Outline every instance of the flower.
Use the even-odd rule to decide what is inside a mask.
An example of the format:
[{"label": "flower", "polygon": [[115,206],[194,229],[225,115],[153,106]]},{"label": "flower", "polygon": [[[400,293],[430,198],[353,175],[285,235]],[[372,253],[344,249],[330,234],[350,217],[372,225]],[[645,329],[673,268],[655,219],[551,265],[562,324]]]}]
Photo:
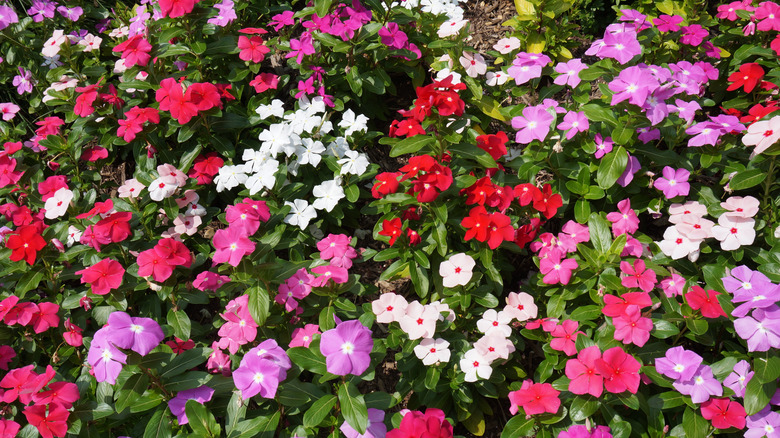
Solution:
[{"label": "flower", "polygon": [[360,433],[356,430],[346,421],[340,426],[340,430],[346,438],[385,438],[387,431],[387,427],[384,423],[385,412],[381,410],[372,408],[368,408],[368,424],[365,433]]},{"label": "flower", "polygon": [[159,344],[165,336],[159,324],[151,318],[137,317],[130,317],[126,312],[116,311],[109,315],[108,322],[108,331],[106,334],[106,340],[118,348],[131,349],[144,357]]},{"label": "flower", "polygon": [[23,411],[28,422],[35,427],[43,438],[61,437],[65,437],[68,428],[67,419],[71,413],[61,404],[51,403],[48,407],[48,413],[46,404],[37,404],[25,407]]},{"label": "flower", "polygon": [[646,268],[644,260],[636,259],[633,264],[633,266],[623,260],[620,264],[620,269],[626,276],[621,278],[621,284],[628,288],[635,288],[637,287],[644,291],[649,293],[654,287],[657,282],[655,271]]},{"label": "flower", "polygon": [[435,364],[439,362],[448,362],[450,358],[451,353],[448,347],[450,345],[448,341],[441,339],[425,338],[416,346],[414,348],[415,355],[427,366]]},{"label": "flower", "polygon": [[745,428],[746,424],[746,412],[743,406],[737,402],[726,399],[710,399],[701,405],[702,416],[706,419],[711,420],[713,426],[717,429],[728,429],[732,427],[739,429]]},{"label": "flower", "polygon": [[533,383],[530,379],[523,382],[521,389],[515,391],[511,391],[508,395],[511,404],[510,411],[513,415],[518,413],[518,407],[522,407],[526,415],[532,415],[546,413],[556,413],[560,406],[561,402],[559,397],[560,391],[554,389],[550,383]]},{"label": "flower", "polygon": [[117,289],[121,284],[125,270],[120,263],[112,259],[104,259],[88,268],[76,272],[74,273],[81,276],[81,284],[88,283],[93,293],[97,295],[106,295],[113,289]]},{"label": "flower", "polygon": [[442,262],[440,265],[439,273],[442,277],[444,287],[452,288],[459,285],[467,285],[472,276],[472,271],[475,265],[474,259],[470,256],[464,253],[459,253],[452,256],[447,260]]},{"label": "flower", "polygon": [[734,321],[734,328],[739,337],[747,341],[748,347],[748,351],[767,351],[771,348],[780,348],[780,319],[777,318],[776,312],[768,312],[763,309],[755,309],[751,316],[739,318]]},{"label": "flower", "polygon": [[722,214],[718,220],[718,224],[712,227],[712,235],[721,242],[721,249],[728,251],[735,250],[742,246],[751,244],[755,241],[756,232],[754,228],[755,220],[748,218],[733,217],[727,214]]},{"label": "flower", "polygon": [[690,379],[686,380],[679,379],[673,383],[674,388],[684,395],[691,395],[691,400],[695,403],[702,403],[710,399],[711,396],[722,396],[722,388],[721,384],[713,375],[712,369],[706,365],[699,365]]},{"label": "flower", "polygon": [[492,373],[492,369],[490,366],[490,361],[485,357],[476,349],[471,349],[466,352],[459,363],[460,368],[465,374],[465,382],[474,382],[478,380],[478,377],[484,379],[489,379]]},{"label": "flower", "polygon": [[767,121],[759,121],[752,124],[748,127],[747,132],[742,139],[743,144],[747,146],[756,146],[750,158],[752,158],[763,152],[780,140],[780,116],[776,116]]},{"label": "flower", "polygon": [[387,293],[381,294],[379,298],[372,302],[372,310],[376,317],[377,322],[384,323],[399,322],[406,313],[408,303],[404,297],[391,292]]},{"label": "flower", "polygon": [[640,381],[639,371],[641,367],[640,363],[631,355],[626,353],[621,347],[614,347],[605,351],[600,359],[596,359],[596,370],[603,376],[605,389],[609,392],[618,394],[627,391],[636,394]]},{"label": "flower", "polygon": [[163,17],[177,18],[189,13],[193,10],[195,4],[201,0],[159,0],[158,3],[161,13]]},{"label": "flower", "polygon": [[487,65],[483,57],[479,53],[463,52],[463,54],[459,60],[461,64],[466,71],[467,75],[473,78],[486,73],[487,69]]},{"label": "flower", "polygon": [[32,76],[32,72],[21,67],[18,67],[19,74],[14,77],[12,82],[13,86],[17,87],[17,93],[20,95],[32,92],[35,81]]},{"label": "flower", "polygon": [[663,191],[664,195],[667,199],[671,199],[677,196],[687,196],[691,185],[687,182],[690,175],[689,171],[683,168],[681,168],[676,170],[666,165],[663,170],[663,177],[656,179],[654,183],[655,188]]},{"label": "flower", "polygon": [[427,408],[424,414],[419,411],[409,411],[404,415],[398,428],[387,432],[386,438],[453,438],[453,429],[452,425],[445,417],[444,412],[439,409],[433,408]]},{"label": "flower", "polygon": [[735,394],[735,396],[744,398],[747,385],[755,373],[756,372],[751,371],[750,364],[744,360],[740,360],[734,367],[734,371],[725,378],[723,382],[724,386],[733,390]]},{"label": "flower", "polygon": [[9,259],[15,261],[25,260],[28,264],[32,265],[35,261],[38,252],[46,246],[45,240],[41,237],[41,233],[36,225],[24,225],[19,227],[13,232],[6,235],[7,239],[5,244],[6,248],[13,250]]},{"label": "flower", "polygon": [[667,350],[665,357],[655,359],[655,365],[656,371],[670,378],[683,381],[691,379],[696,372],[699,366],[702,364],[703,358],[694,352],[684,349],[681,345]]},{"label": "flower", "polygon": [[309,205],[308,201],[301,199],[297,199],[293,202],[286,201],[285,204],[291,207],[290,214],[285,217],[284,222],[294,226],[299,226],[301,230],[305,230],[311,220],[316,218],[317,214],[315,208],[311,205]]},{"label": "flower", "polygon": [[575,58],[563,63],[562,61],[555,66],[555,72],[562,74],[554,79],[554,83],[558,85],[568,85],[573,88],[577,86],[581,81],[579,73],[588,68],[579,58]]},{"label": "flower", "polygon": [[748,429],[743,436],[746,438],[759,438],[763,437],[776,438],[778,431],[780,431],[780,413],[774,412],[772,411],[770,406],[768,405],[757,414],[747,417],[746,424]]},{"label": "flower", "polygon": [[371,361],[369,354],[373,348],[374,342],[371,336],[371,330],[367,328],[358,320],[340,322],[336,327],[323,333],[321,337],[320,351],[326,358],[327,371],[332,374],[344,376],[348,374],[361,375],[368,369]]},{"label": "flower", "polygon": [[583,332],[577,330],[579,326],[578,322],[571,320],[565,320],[554,328],[551,333],[553,338],[550,343],[550,346],[553,350],[562,351],[569,356],[573,355],[577,353],[575,342],[578,335]]},{"label": "flower", "polygon": [[608,213],[606,217],[612,224],[612,229],[613,235],[618,236],[622,234],[633,234],[639,227],[639,220],[634,210],[631,208],[630,199],[625,199],[617,203],[619,212],[614,212]]},{"label": "flower", "polygon": [[393,246],[396,241],[402,234],[402,223],[400,218],[394,218],[391,220],[383,220],[382,229],[378,234],[384,236],[390,237],[389,242],[390,246]]},{"label": "flower", "polygon": [[406,310],[404,316],[398,321],[402,329],[412,340],[422,338],[429,338],[433,336],[435,332],[436,324],[441,313],[432,305],[421,305],[418,301],[414,301],[406,306]]},{"label": "flower", "polygon": [[291,340],[289,344],[289,348],[296,347],[304,347],[308,348],[311,343],[315,334],[321,334],[318,324],[306,324],[304,328],[297,328],[293,331]]},{"label": "flower", "polygon": [[747,63],[741,65],[738,71],[731,74],[727,80],[732,83],[728,86],[727,91],[732,91],[744,86],[744,92],[750,93],[760,82],[765,73],[762,67],[757,63]]},{"label": "flower", "polygon": [[114,385],[118,376],[122,369],[122,364],[125,364],[127,356],[107,340],[107,333],[110,329],[106,327],[101,329],[96,332],[90,345],[87,361],[92,367],[95,377],[98,382],[108,382]]},{"label": "flower", "polygon": [[713,290],[705,290],[701,287],[695,284],[691,289],[684,297],[692,309],[701,311],[702,316],[709,318],[727,317],[716,297],[721,294]]},{"label": "flower", "polygon": [[207,386],[199,386],[201,387],[180,391],[178,392],[174,398],[168,401],[168,405],[171,411],[177,418],[179,425],[183,425],[188,423],[188,419],[185,410],[185,406],[188,400],[194,400],[201,404],[203,404],[210,401],[215,391],[211,388]]},{"label": "flower", "polygon": [[579,266],[576,260],[572,258],[561,260],[561,254],[555,254],[555,255],[540,260],[540,272],[544,274],[543,281],[546,284],[557,284],[559,283],[565,285],[569,283],[573,272]]},{"label": "flower", "polygon": [[520,39],[514,37],[510,37],[506,38],[499,39],[493,47],[497,51],[502,54],[507,54],[521,47]]},{"label": "flower", "polygon": [[596,345],[582,349],[575,358],[571,358],[566,362],[565,373],[570,380],[569,387],[569,391],[575,394],[589,394],[595,397],[600,397],[603,391],[603,378],[596,369],[596,360],[601,359],[601,350]]},{"label": "flower", "polygon": [[545,109],[543,105],[530,106],[523,109],[522,116],[517,116],[512,119],[512,127],[518,130],[516,137],[516,143],[529,144],[535,139],[543,142],[550,130],[550,127],[555,118]]}]

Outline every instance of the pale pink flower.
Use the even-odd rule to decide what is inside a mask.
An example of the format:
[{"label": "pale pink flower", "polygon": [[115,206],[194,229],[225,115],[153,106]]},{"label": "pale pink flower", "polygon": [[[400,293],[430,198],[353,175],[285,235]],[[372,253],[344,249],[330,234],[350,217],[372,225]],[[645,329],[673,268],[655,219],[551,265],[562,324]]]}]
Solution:
[{"label": "pale pink flower", "polygon": [[504,312],[498,312],[494,309],[488,309],[483,314],[482,318],[477,323],[477,327],[479,331],[488,335],[494,333],[499,333],[504,337],[508,337],[511,335],[512,331],[509,325],[512,319],[510,315]]},{"label": "pale pink flower", "polygon": [[186,234],[192,236],[197,232],[198,228],[202,223],[202,220],[200,216],[187,215],[179,214],[173,221],[174,228],[174,232],[178,234]]},{"label": "pale pink flower", "polygon": [[718,225],[712,226],[712,235],[721,242],[721,248],[724,250],[735,250],[742,246],[752,244],[755,238],[756,233],[754,227],[756,221],[750,218],[731,217],[725,213],[718,218]]},{"label": "pale pink flower", "polygon": [[404,297],[391,292],[392,293],[385,293],[380,295],[379,299],[372,302],[372,310],[376,317],[377,322],[384,323],[398,322],[405,315],[408,304]]},{"label": "pale pink flower", "polygon": [[777,142],[780,137],[780,116],[776,116],[767,121],[761,121],[751,124],[748,128],[747,132],[742,139],[743,143],[747,146],[756,146],[750,157],[751,159],[766,150]]},{"label": "pale pink flower", "polygon": [[137,180],[133,178],[125,181],[123,185],[118,188],[118,197],[123,198],[137,198],[142,190],[146,187],[141,183]]},{"label": "pale pink flower", "polygon": [[696,201],[689,201],[683,204],[673,204],[669,207],[668,211],[670,215],[669,222],[673,224],[677,224],[689,219],[689,221],[693,221],[693,218],[701,218],[708,213],[705,206]]},{"label": "pale pink flower", "polygon": [[514,293],[516,292],[510,292],[506,299],[506,305],[503,312],[511,317],[520,321],[536,318],[538,314],[538,308],[534,301],[532,296],[524,292]]},{"label": "pale pink flower", "polygon": [[158,166],[157,169],[160,178],[165,180],[169,184],[173,184],[179,187],[183,187],[186,183],[188,178],[186,175],[174,166],[166,163]]},{"label": "pale pink flower", "polygon": [[13,119],[20,108],[18,105],[8,102],[4,103],[0,103],[0,116],[1,114],[4,121],[9,121]]},{"label": "pale pink flower", "polygon": [[421,341],[421,343],[414,347],[414,351],[417,357],[422,360],[423,364],[427,366],[432,365],[438,362],[448,362],[451,356],[451,353],[449,349],[449,342],[443,339],[438,339],[426,338]]},{"label": "pale pink flower", "polygon": [[62,44],[68,40],[67,36],[65,35],[63,30],[58,29],[53,32],[51,37],[43,44],[43,48],[41,51],[42,55],[46,57],[52,57],[58,54],[60,50]]},{"label": "pale pink flower", "polygon": [[508,81],[509,77],[507,74],[502,71],[498,71],[494,72],[491,71],[486,73],[486,84],[490,86],[497,86],[505,84]]},{"label": "pale pink flower", "polygon": [[78,42],[78,44],[84,46],[83,52],[87,52],[99,49],[102,41],[102,38],[91,34],[87,34],[83,39]]},{"label": "pale pink flower", "polygon": [[489,379],[492,373],[492,369],[490,366],[490,361],[481,354],[476,349],[472,349],[467,351],[459,363],[461,370],[466,374],[465,381],[470,382],[474,382],[478,380],[478,377],[484,379]]},{"label": "pale pink flower", "polygon": [[173,195],[179,186],[173,184],[168,180],[164,178],[158,178],[150,183],[150,185],[148,188],[149,194],[151,199],[158,202]]},{"label": "pale pink flower", "polygon": [[461,64],[464,68],[468,76],[473,78],[486,73],[487,69],[486,63],[483,57],[479,53],[463,52],[463,56],[459,59]]},{"label": "pale pink flower", "polygon": [[508,54],[517,49],[521,47],[521,42],[518,38],[512,37],[507,38],[503,38],[497,41],[493,48],[502,54]]},{"label": "pale pink flower", "polygon": [[453,19],[445,22],[441,25],[437,33],[440,38],[444,38],[458,34],[468,21],[466,20]]},{"label": "pale pink flower", "polygon": [[508,359],[510,354],[516,350],[511,340],[496,332],[484,336],[474,343],[474,348],[490,362],[491,362],[497,359]]},{"label": "pale pink flower", "polygon": [[424,306],[417,301],[408,304],[405,315],[399,321],[402,330],[407,333],[410,339],[429,338],[435,334],[436,324],[439,315],[435,308],[428,306]]},{"label": "pale pink flower", "polygon": [[712,226],[715,224],[712,221],[692,215],[686,215],[686,217],[680,222],[676,224],[676,227],[679,232],[693,241],[700,241],[710,237],[712,237]]},{"label": "pale pink flower", "polygon": [[440,264],[439,274],[443,277],[443,286],[450,288],[460,285],[467,285],[472,276],[472,271],[475,265],[474,259],[470,256],[464,253],[459,253],[452,256],[447,260]]},{"label": "pale pink flower", "polygon": [[758,213],[760,204],[758,200],[751,196],[742,197],[740,196],[733,196],[720,204],[725,209],[729,211],[723,214],[733,217],[751,218]]},{"label": "pale pink flower", "polygon": [[699,249],[700,241],[693,241],[688,238],[679,232],[676,227],[668,227],[664,234],[664,240],[657,243],[664,254],[675,260],[685,257]]},{"label": "pale pink flower", "polygon": [[[439,300],[437,300],[428,304],[426,307],[430,307],[435,309],[438,315],[438,320],[443,321],[445,320],[452,323],[455,319],[455,313],[451,309],[448,304],[444,303]],[[446,313],[447,315],[446,317],[441,314]]]}]

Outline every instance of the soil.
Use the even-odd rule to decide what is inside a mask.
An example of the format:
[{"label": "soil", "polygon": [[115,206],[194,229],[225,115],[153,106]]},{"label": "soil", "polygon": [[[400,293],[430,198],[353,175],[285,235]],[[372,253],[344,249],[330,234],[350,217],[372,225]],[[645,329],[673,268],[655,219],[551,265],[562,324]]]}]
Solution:
[{"label": "soil", "polygon": [[510,27],[502,26],[503,23],[512,18],[515,14],[515,8],[512,0],[481,0],[479,1],[464,3],[464,18],[470,21],[470,25],[469,32],[470,36],[469,45],[475,48],[478,52],[483,53],[488,50],[493,50],[493,46],[499,39],[504,38],[506,32],[514,30]]}]

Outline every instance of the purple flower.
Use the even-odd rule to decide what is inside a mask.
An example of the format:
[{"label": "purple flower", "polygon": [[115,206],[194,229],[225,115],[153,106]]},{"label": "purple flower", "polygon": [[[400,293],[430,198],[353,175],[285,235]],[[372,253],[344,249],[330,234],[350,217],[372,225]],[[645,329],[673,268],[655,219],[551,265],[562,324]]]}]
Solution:
[{"label": "purple flower", "polygon": [[595,136],[594,140],[597,147],[595,154],[595,158],[600,159],[606,154],[612,152],[614,143],[611,137],[607,137],[604,139],[602,139],[602,134],[598,133]]},{"label": "purple flower", "polygon": [[307,31],[302,33],[299,39],[290,39],[290,47],[291,51],[284,58],[290,58],[295,57],[298,64],[301,64],[304,56],[314,54],[316,51],[313,45],[313,40],[311,32]]},{"label": "purple flower", "polygon": [[124,312],[117,311],[110,314],[108,320],[108,327],[107,340],[112,343],[117,347],[132,350],[143,356],[147,355],[153,349],[158,346],[164,337],[163,331],[158,323],[152,319],[140,317],[132,317]]},{"label": "purple flower", "polygon": [[740,122],[738,117],[730,115],[722,114],[715,117],[710,117],[711,121],[719,125],[721,129],[724,133],[736,133],[745,131],[746,127]]},{"label": "purple flower", "polygon": [[763,274],[757,271],[752,271],[746,266],[742,265],[731,270],[731,276],[722,278],[725,287],[728,292],[733,293],[732,302],[737,303],[745,303],[738,306],[732,311],[732,315],[738,317],[744,317],[753,309],[772,307],[778,301],[780,301],[780,287],[774,284]]},{"label": "purple flower", "polygon": [[642,50],[641,46],[638,41],[636,33],[627,31],[616,33],[606,33],[603,40],[604,46],[599,50],[597,55],[601,58],[612,58],[617,60],[621,65],[627,63],[635,56],[641,54]]},{"label": "purple flower", "polygon": [[384,423],[385,412],[374,408],[368,408],[368,425],[364,434],[361,434],[345,421],[340,428],[341,431],[346,438],[385,438],[388,429]]},{"label": "purple flower", "polygon": [[33,88],[33,81],[32,72],[21,67],[17,68],[21,74],[14,76],[12,84],[17,87],[17,93],[20,95],[27,93],[32,92]]},{"label": "purple flower", "polygon": [[535,139],[543,141],[549,132],[550,126],[554,120],[554,117],[540,105],[523,108],[523,116],[517,116],[512,119],[512,127],[519,130],[516,135],[516,142],[523,144],[528,144]]},{"label": "purple flower", "polygon": [[11,25],[9,24],[18,23],[18,17],[13,8],[5,4],[0,5],[0,31]]},{"label": "purple flower", "polygon": [[673,111],[677,112],[679,117],[685,120],[687,124],[691,124],[696,114],[696,111],[701,110],[701,107],[699,103],[695,101],[686,102],[686,101],[679,99],[675,99],[675,105],[672,110]]},{"label": "purple flower", "polygon": [[406,34],[401,30],[399,28],[398,24],[394,22],[390,22],[378,31],[382,44],[383,44],[393,49],[401,49],[406,45],[408,38]]},{"label": "purple flower", "polygon": [[676,380],[687,380],[691,378],[703,361],[702,357],[692,351],[686,350],[683,347],[679,346],[668,350],[664,358],[659,358],[655,360],[655,365],[656,369],[659,373]]},{"label": "purple flower", "polygon": [[780,437],[780,416],[777,412],[771,411],[769,406],[767,406],[756,414],[746,418],[746,425],[748,429],[743,436],[746,438],[762,438],[760,437],[776,438]]},{"label": "purple flower", "polygon": [[135,8],[135,15],[130,19],[129,34],[130,37],[137,35],[144,35],[147,29],[146,22],[151,18],[151,14],[147,12],[146,6],[140,5]]},{"label": "purple flower", "polygon": [[562,74],[554,79],[554,83],[558,85],[568,85],[574,88],[582,81],[579,77],[580,72],[589,68],[578,58],[574,58],[565,63],[558,63],[555,67],[555,72]]},{"label": "purple flower", "polygon": [[210,401],[215,391],[211,388],[207,386],[199,386],[201,387],[178,392],[175,397],[168,402],[169,408],[172,414],[176,415],[180,426],[188,423],[188,419],[185,410],[186,402],[189,400],[196,400],[198,403],[203,404]]},{"label": "purple flower", "polygon": [[98,382],[102,382],[106,381],[112,384],[116,383],[116,379],[122,369],[122,364],[126,364],[126,360],[127,356],[113,345],[107,338],[107,334],[110,330],[110,327],[105,327],[98,330],[94,336],[88,354],[88,361]]},{"label": "purple flower", "polygon": [[732,389],[737,397],[744,397],[747,385],[752,377],[755,373],[751,371],[749,363],[744,360],[742,360],[734,366],[734,371],[725,378],[723,384],[728,388]]},{"label": "purple flower", "polygon": [[514,78],[517,85],[520,85],[532,79],[540,77],[541,75],[542,68],[551,61],[549,57],[544,54],[520,52],[513,61],[513,66],[508,69],[507,72],[510,77]]},{"label": "purple flower", "polygon": [[752,315],[737,319],[734,322],[735,330],[740,337],[748,342],[748,351],[768,351],[770,347],[775,348],[780,348],[780,317],[777,306],[769,309],[755,309]]},{"label": "purple flower", "polygon": [[657,179],[654,183],[654,187],[659,190],[663,191],[664,195],[667,199],[671,199],[677,196],[686,196],[689,194],[690,186],[688,180],[690,173],[687,169],[681,168],[676,170],[669,166],[665,166],[662,172],[663,176]]},{"label": "purple flower", "polygon": [[569,111],[564,117],[564,121],[557,126],[557,129],[564,130],[569,130],[566,134],[566,139],[569,140],[573,138],[578,132],[586,132],[589,128],[589,121],[584,112]]},{"label": "purple flower", "polygon": [[223,0],[222,2],[214,5],[214,7],[220,12],[214,17],[210,18],[207,22],[216,26],[224,27],[232,21],[238,18],[234,9],[234,2],[231,0]]},{"label": "purple flower", "polygon": [[269,26],[272,26],[277,33],[282,27],[289,26],[294,24],[294,11],[286,11],[284,12],[273,16],[271,21],[269,22]]},{"label": "purple flower", "polygon": [[374,342],[371,336],[371,331],[356,320],[340,322],[335,328],[324,332],[321,336],[320,350],[326,358],[327,372],[343,376],[348,374],[361,375],[368,369],[371,361],[369,354],[373,348]]},{"label": "purple flower", "polygon": [[47,0],[34,0],[30,9],[27,10],[27,13],[32,17],[34,22],[40,22],[47,18],[53,18],[54,16],[57,4],[56,2],[51,2]]},{"label": "purple flower", "polygon": [[630,184],[633,179],[634,174],[640,170],[641,166],[639,160],[635,157],[628,154],[628,161],[627,166],[623,174],[618,178],[617,183],[623,187],[625,187]]},{"label": "purple flower", "polygon": [[714,378],[711,368],[707,365],[700,365],[696,370],[693,376],[687,380],[683,380],[679,379],[673,383],[673,386],[682,394],[691,396],[691,400],[695,403],[702,403],[708,400],[712,396],[721,396],[723,391],[720,382]]},{"label": "purple flower", "polygon": [[617,78],[610,82],[608,86],[610,90],[614,92],[611,102],[613,106],[627,99],[633,104],[639,106],[643,106],[648,95],[655,91],[660,85],[657,80],[648,69],[635,66],[631,66],[620,72]]},{"label": "purple flower", "polygon": [[71,8],[64,6],[59,6],[56,10],[64,17],[68,19],[73,22],[78,21],[83,13],[83,9],[81,7],[77,6]]},{"label": "purple flower", "polygon": [[280,367],[271,360],[260,356],[250,351],[243,358],[239,367],[233,373],[233,379],[236,386],[241,392],[242,398],[246,400],[258,394],[265,398],[274,398],[278,387],[280,374]]},{"label": "purple flower", "polygon": [[624,9],[620,11],[623,15],[619,19],[620,21],[625,22],[629,22],[633,23],[636,28],[636,31],[639,32],[643,30],[651,27],[651,25],[647,19],[647,16],[634,9]]},{"label": "purple flower", "polygon": [[637,128],[638,138],[639,140],[646,144],[651,141],[660,139],[660,129],[652,129],[649,127]]},{"label": "purple flower", "polygon": [[269,339],[262,342],[247,353],[242,360],[241,365],[243,365],[248,355],[254,355],[263,359],[269,360],[279,367],[279,380],[281,381],[286,378],[286,373],[292,366],[291,362],[286,352],[280,347],[276,341],[272,339]]},{"label": "purple flower", "polygon": [[688,147],[699,147],[705,145],[715,145],[719,139],[721,135],[725,134],[725,133],[720,125],[711,121],[703,121],[705,122],[700,122],[686,129],[685,133],[695,136],[688,140]]}]

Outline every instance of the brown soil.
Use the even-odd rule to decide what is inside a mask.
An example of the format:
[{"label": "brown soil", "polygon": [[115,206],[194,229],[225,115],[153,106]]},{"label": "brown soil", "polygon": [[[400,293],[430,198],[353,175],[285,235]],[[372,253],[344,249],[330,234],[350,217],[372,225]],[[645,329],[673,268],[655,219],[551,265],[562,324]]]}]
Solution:
[{"label": "brown soil", "polygon": [[515,14],[515,8],[512,0],[480,0],[463,4],[465,13],[464,18],[470,21],[470,26],[469,31],[471,39],[467,42],[479,52],[483,53],[488,50],[493,50],[493,46],[499,39],[504,38],[506,32],[514,30],[510,27],[502,26],[502,23],[512,18]]}]

